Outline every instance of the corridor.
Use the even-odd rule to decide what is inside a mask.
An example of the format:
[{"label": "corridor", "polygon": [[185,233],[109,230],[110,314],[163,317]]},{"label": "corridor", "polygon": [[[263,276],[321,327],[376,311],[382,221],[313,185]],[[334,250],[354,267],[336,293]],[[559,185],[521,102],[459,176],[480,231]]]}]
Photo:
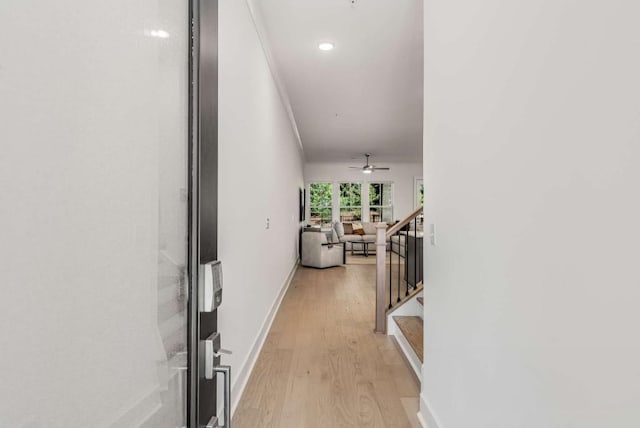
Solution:
[{"label": "corridor", "polygon": [[416,415],[418,408],[419,384],[390,337],[374,334],[375,265],[370,264],[349,264],[340,267],[323,270],[299,267],[280,308],[235,414],[234,426],[238,428],[271,427],[313,428],[318,427],[419,427]]}]

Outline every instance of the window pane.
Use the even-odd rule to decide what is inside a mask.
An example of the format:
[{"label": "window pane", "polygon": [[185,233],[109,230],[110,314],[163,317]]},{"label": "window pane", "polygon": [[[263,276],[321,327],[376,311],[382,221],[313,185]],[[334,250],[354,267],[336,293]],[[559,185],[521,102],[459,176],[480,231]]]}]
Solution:
[{"label": "window pane", "polygon": [[382,208],[378,207],[370,207],[370,221],[373,222],[379,222],[383,221],[382,218]]},{"label": "window pane", "polygon": [[381,197],[380,199],[382,184],[380,183],[371,183],[369,186],[369,205],[372,206],[377,206],[381,205]]},{"label": "window pane", "polygon": [[369,183],[369,206],[391,206],[393,198],[392,197],[392,187],[391,183]]},{"label": "window pane", "polygon": [[386,207],[382,208],[382,219],[381,221],[388,223],[392,223],[393,221],[393,207]]},{"label": "window pane", "polygon": [[332,183],[310,183],[310,207],[332,207]]},{"label": "window pane", "polygon": [[382,201],[382,206],[388,207],[392,206],[393,201],[392,194],[392,185],[388,183],[384,183],[382,189],[382,193],[381,197]]},{"label": "window pane", "polygon": [[317,225],[322,226],[326,226],[331,224],[332,218],[332,208],[313,208],[313,206],[310,210],[310,215],[309,224],[315,226]]},{"label": "window pane", "polygon": [[382,222],[391,223],[393,220],[393,207],[370,207],[370,222]]},{"label": "window pane", "polygon": [[361,194],[361,183],[340,183],[340,203],[341,207],[362,207]]},{"label": "window pane", "polygon": [[392,183],[369,183],[369,197],[370,215],[369,217],[371,222],[385,222],[389,223],[393,221],[393,206]]},{"label": "window pane", "polygon": [[327,226],[331,225],[332,219],[332,183],[311,183],[309,187],[310,201],[309,200],[310,214],[309,224],[316,226]]},{"label": "window pane", "polygon": [[345,222],[362,221],[362,209],[359,207],[351,207],[347,208],[340,208],[340,222]]}]

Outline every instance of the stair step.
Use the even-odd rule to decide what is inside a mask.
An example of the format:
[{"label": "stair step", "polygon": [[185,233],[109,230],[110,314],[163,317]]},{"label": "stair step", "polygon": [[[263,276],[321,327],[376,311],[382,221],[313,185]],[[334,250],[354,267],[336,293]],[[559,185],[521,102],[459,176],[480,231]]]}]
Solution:
[{"label": "stair step", "polygon": [[421,305],[424,305],[423,298],[424,297],[418,297],[417,300]]},{"label": "stair step", "polygon": [[416,354],[422,363],[423,361],[423,320],[417,316],[393,316],[393,319]]}]

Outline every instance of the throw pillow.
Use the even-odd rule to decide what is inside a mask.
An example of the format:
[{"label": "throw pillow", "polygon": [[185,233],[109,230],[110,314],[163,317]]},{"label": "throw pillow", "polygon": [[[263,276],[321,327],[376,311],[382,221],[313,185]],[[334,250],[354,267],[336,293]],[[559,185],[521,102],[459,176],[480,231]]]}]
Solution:
[{"label": "throw pillow", "polygon": [[351,223],[343,223],[344,233],[345,235],[349,235],[353,234],[353,228]]},{"label": "throw pillow", "polygon": [[363,236],[365,233],[364,229],[361,223],[354,223],[352,224],[353,234]]},{"label": "throw pillow", "polygon": [[342,223],[338,222],[335,222],[334,226],[334,230],[338,237],[338,238],[342,238],[345,234],[345,229]]}]

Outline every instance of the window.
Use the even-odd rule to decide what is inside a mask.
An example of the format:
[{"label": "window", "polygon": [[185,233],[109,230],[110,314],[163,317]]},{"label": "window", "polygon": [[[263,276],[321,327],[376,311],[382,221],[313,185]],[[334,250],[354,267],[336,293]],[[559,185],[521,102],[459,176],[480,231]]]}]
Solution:
[{"label": "window", "polygon": [[362,221],[361,183],[341,183],[339,188],[340,200],[340,221],[343,222]]},{"label": "window", "polygon": [[393,198],[392,183],[369,183],[369,204],[370,222],[384,222],[391,223],[393,220]]},{"label": "window", "polygon": [[310,216],[309,223],[312,225],[317,225],[324,226],[331,225],[332,219],[332,183],[311,183],[309,187],[309,195],[310,200],[309,204],[310,210]]},{"label": "window", "polygon": [[415,184],[415,204],[416,208],[424,205],[424,186],[423,179],[417,178],[416,177]]}]

